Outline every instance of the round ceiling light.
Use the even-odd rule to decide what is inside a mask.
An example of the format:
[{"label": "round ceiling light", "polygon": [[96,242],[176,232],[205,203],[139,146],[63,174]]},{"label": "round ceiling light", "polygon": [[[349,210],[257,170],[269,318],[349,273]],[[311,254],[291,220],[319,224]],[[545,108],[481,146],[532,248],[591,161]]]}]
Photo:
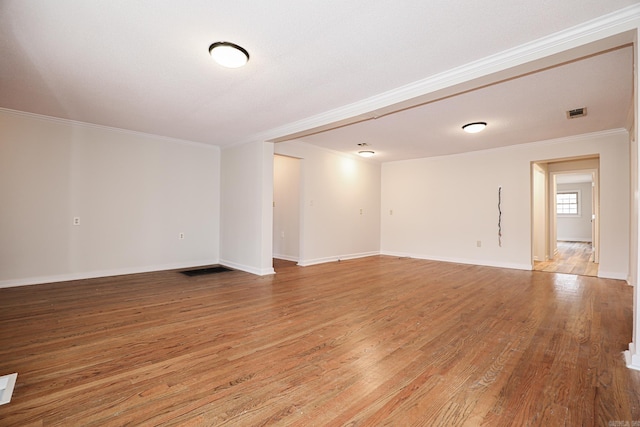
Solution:
[{"label": "round ceiling light", "polygon": [[233,43],[227,42],[214,42],[209,48],[209,52],[212,57],[218,64],[227,68],[238,68],[243,66],[249,61],[249,53],[242,47]]},{"label": "round ceiling light", "polygon": [[375,153],[374,151],[368,150],[362,150],[364,151],[359,151],[358,154],[363,157],[372,157]]},{"label": "round ceiling light", "polygon": [[468,133],[476,133],[481,131],[484,130],[488,123],[484,122],[472,122],[474,123],[469,123],[463,126],[462,127],[463,130]]}]

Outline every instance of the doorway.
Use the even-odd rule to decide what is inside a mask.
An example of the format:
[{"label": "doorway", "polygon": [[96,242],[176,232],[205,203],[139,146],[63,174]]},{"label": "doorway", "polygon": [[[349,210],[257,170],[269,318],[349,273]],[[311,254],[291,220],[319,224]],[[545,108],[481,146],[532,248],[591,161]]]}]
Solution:
[{"label": "doorway", "polygon": [[273,233],[273,257],[278,260],[298,262],[300,258],[300,223],[301,160],[300,159],[281,155],[274,155]]},{"label": "doorway", "polygon": [[570,160],[563,159],[544,162],[536,162],[532,164],[532,270],[592,276],[597,276],[599,255],[599,157],[593,157]]}]

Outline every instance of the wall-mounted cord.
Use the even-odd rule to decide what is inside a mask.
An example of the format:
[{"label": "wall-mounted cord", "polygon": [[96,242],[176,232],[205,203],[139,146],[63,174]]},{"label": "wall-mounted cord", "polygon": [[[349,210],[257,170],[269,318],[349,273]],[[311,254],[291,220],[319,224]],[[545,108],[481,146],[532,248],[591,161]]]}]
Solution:
[{"label": "wall-mounted cord", "polygon": [[502,215],[501,206],[501,195],[502,187],[500,186],[498,190],[498,210],[499,214],[498,221],[498,238],[499,246],[502,247],[502,238],[501,219]]}]

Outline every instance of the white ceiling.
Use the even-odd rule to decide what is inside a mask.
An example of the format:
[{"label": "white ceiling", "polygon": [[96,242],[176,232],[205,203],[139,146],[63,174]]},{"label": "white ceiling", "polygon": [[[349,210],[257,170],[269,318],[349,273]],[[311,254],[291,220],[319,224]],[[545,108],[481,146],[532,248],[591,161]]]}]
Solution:
[{"label": "white ceiling", "polygon": [[[366,0],[282,0],[266,2],[247,0],[0,0],[0,107],[221,146],[245,142],[282,128],[464,65],[640,2],[636,0],[493,0],[489,2]],[[377,153],[378,161],[447,154],[624,127],[632,104],[632,48],[626,47],[367,121],[302,138],[307,142],[346,152],[357,152],[357,142],[368,142]],[[231,70],[216,66],[208,55],[209,44],[224,39],[244,46],[251,54],[251,61],[242,69]],[[465,122],[480,120],[489,122],[486,132],[470,136],[459,131]],[[568,121],[565,110],[587,106],[588,117]]]},{"label": "white ceiling", "polygon": [[[358,143],[365,142],[385,161],[444,155],[544,140],[610,129],[625,127],[632,98],[632,47],[627,47],[613,51],[451,97],[404,111],[303,138],[307,142],[342,151],[346,148],[358,152]],[[483,132],[469,135],[462,131],[463,124],[482,120],[488,124]],[[567,119],[566,111],[587,106],[587,115],[580,118]]]}]

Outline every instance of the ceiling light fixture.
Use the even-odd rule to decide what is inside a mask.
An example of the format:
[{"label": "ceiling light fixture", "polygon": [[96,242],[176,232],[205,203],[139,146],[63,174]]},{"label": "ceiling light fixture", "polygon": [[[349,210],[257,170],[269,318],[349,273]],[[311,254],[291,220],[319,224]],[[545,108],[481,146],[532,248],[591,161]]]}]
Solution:
[{"label": "ceiling light fixture", "polygon": [[[376,154],[375,153],[375,152],[371,150],[363,150],[358,152],[358,154],[362,157],[371,157]],[[369,146],[370,145],[365,142],[361,143],[356,144],[361,148],[365,148]]]},{"label": "ceiling light fixture", "polygon": [[249,54],[247,50],[236,44],[228,42],[215,42],[209,46],[209,52],[212,57],[218,64],[227,68],[238,68],[243,66],[249,61]]},{"label": "ceiling light fixture", "polygon": [[469,123],[463,126],[462,127],[463,130],[468,133],[476,133],[482,131],[487,126],[487,122],[472,122],[474,123]]}]

